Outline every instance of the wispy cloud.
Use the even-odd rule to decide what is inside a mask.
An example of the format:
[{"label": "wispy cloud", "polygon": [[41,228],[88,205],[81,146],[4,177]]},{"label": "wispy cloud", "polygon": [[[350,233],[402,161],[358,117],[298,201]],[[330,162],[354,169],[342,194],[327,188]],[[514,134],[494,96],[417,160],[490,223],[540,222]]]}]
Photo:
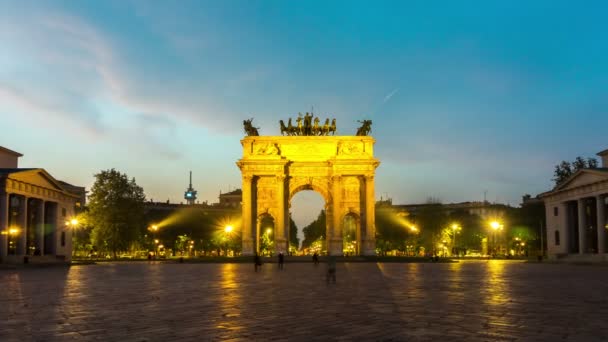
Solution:
[{"label": "wispy cloud", "polygon": [[399,88],[395,88],[395,89],[385,96],[382,102],[382,104],[384,104],[388,102],[399,90]]}]

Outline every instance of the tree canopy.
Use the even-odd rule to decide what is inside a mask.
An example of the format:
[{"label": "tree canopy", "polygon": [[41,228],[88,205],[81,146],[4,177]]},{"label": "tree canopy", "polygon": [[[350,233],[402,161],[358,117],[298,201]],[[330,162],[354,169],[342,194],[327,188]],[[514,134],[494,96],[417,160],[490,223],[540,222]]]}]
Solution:
[{"label": "tree canopy", "polygon": [[320,238],[324,238],[326,230],[326,215],[325,210],[321,210],[316,220],[311,223],[307,226],[303,228],[304,238],[302,244],[302,248],[308,247],[315,241]]},{"label": "tree canopy", "polygon": [[127,175],[113,169],[102,171],[95,175],[95,182],[91,189],[91,193],[89,197],[89,209],[88,214],[89,224],[93,226],[92,239],[95,246],[102,250],[110,251],[116,259],[118,252],[128,250],[132,244],[140,239],[145,228],[144,219],[144,205],[145,197],[143,189],[137,185],[134,178],[130,180]]},{"label": "tree canopy", "polygon": [[585,159],[579,155],[573,162],[563,161],[559,164],[555,166],[554,175],[553,181],[555,182],[555,186],[559,185],[566,180],[575,173],[581,169],[588,168],[593,169],[598,167],[598,163],[597,159],[593,158],[589,158]]}]

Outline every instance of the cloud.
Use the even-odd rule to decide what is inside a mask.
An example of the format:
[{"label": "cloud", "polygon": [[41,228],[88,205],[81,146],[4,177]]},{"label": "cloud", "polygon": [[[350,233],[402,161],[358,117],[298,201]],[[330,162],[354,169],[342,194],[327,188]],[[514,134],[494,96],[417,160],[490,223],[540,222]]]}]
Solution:
[{"label": "cloud", "polygon": [[399,90],[399,88],[395,88],[395,89],[385,96],[382,102],[382,104],[384,104],[390,100]]}]

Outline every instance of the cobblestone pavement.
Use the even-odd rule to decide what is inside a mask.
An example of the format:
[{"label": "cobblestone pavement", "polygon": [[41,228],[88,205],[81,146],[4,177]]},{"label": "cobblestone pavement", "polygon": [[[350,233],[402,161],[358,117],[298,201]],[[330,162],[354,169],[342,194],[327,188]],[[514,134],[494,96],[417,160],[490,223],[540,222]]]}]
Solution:
[{"label": "cobblestone pavement", "polygon": [[527,263],[495,260],[454,263],[338,263],[336,284],[326,285],[324,276],[325,266],[302,263],[287,263],[283,272],[274,264],[265,264],[257,274],[251,264],[222,264],[114,263],[56,268],[0,270],[0,341],[100,340],[104,341],[245,340],[309,340],[484,341],[506,340],[539,341],[587,341],[608,340],[606,321],[608,314],[608,269],[604,267]]}]

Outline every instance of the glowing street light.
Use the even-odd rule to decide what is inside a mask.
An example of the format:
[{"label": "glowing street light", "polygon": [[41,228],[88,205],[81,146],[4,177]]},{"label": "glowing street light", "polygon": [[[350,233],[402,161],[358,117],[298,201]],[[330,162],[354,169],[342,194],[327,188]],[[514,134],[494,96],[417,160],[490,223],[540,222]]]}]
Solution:
[{"label": "glowing street light", "polygon": [[456,235],[462,228],[457,223],[453,223],[451,226],[451,227],[453,234],[453,248],[455,251],[456,245]]},{"label": "glowing street light", "polygon": [[496,244],[497,236],[497,232],[503,230],[503,224],[497,221],[491,221],[489,224],[493,232],[494,237],[493,238],[494,242],[494,246],[493,247],[495,253],[497,242]]},{"label": "glowing street light", "polygon": [[233,226],[231,225],[227,225],[224,230],[227,233],[231,233],[233,230]]}]

